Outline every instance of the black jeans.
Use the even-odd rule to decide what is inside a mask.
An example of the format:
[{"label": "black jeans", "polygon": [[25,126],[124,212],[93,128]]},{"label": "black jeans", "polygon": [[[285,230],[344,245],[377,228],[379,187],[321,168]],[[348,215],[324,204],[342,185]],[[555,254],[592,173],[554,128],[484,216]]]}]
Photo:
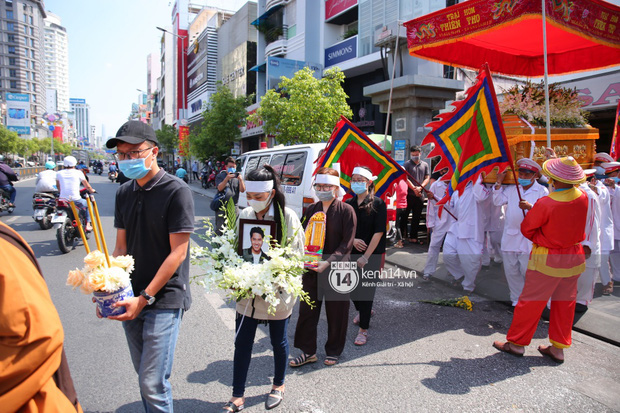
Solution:
[{"label": "black jeans", "polygon": [[401,241],[407,237],[408,216],[408,212],[409,212],[407,208],[398,208],[396,214],[396,221],[395,225],[397,230],[396,241]]},{"label": "black jeans", "polygon": [[[356,309],[360,315],[359,328],[367,330],[369,327],[376,289],[376,283],[380,282],[379,275],[381,271],[383,259],[382,254],[372,254],[370,260],[362,269],[358,267],[357,271],[360,281],[356,288],[351,292],[350,296]],[[361,255],[352,255],[356,261]]]},{"label": "black jeans", "polygon": [[[237,335],[235,345],[233,375],[233,397],[244,397],[247,375],[251,359],[256,330],[259,322],[262,321],[247,316],[243,317],[241,314],[237,313],[236,324]],[[289,352],[289,347],[287,335],[287,330],[290,317],[283,320],[268,320],[270,338],[273,349],[274,357],[274,376],[273,385],[280,386],[284,384]]]},{"label": "black jeans", "polygon": [[406,215],[407,217],[410,211],[412,214],[411,228],[409,238],[412,239],[418,239],[419,226],[424,205],[423,202],[423,198],[414,195],[408,194],[407,199],[407,204]]}]

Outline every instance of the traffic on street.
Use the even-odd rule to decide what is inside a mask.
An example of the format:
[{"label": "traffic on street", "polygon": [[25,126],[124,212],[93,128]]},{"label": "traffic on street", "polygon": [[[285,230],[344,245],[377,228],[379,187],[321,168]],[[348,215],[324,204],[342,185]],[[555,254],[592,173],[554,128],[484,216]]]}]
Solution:
[{"label": "traffic on street", "polygon": [[[387,265],[393,280],[386,279],[377,291],[368,344],[362,347],[353,344],[356,329],[352,322],[355,311],[351,308],[346,347],[338,364],[330,368],[319,362],[288,371],[285,399],[279,410],[290,412],[403,411],[593,411],[618,411],[620,350],[614,345],[574,331],[569,361],[560,365],[540,356],[534,346],[545,342],[548,326],[541,321],[533,342],[522,359],[496,351],[491,345],[494,340],[502,338],[510,325],[512,314],[505,304],[472,294],[473,311],[431,305],[420,301],[449,296],[458,297],[459,292],[440,282],[424,283],[412,273],[405,278],[406,270]],[[29,179],[16,182],[17,196],[14,214],[1,213],[0,220],[18,231],[30,245],[39,261],[53,301],[60,315],[65,333],[65,348],[80,403],[86,412],[133,412],[141,410],[140,394],[121,324],[116,321],[97,318],[95,307],[89,296],[66,285],[67,272],[82,267],[85,253],[81,240],[67,255],[59,250],[54,229],[43,230],[32,218],[32,198],[35,180]],[[171,379],[175,410],[183,412],[205,411],[217,412],[228,398],[232,377],[233,342],[235,331],[235,304],[225,300],[223,292],[207,292],[202,286],[192,283],[193,307],[185,314],[180,330]],[[273,366],[267,329],[259,326],[248,377],[245,406],[248,411],[262,411],[265,392],[273,375]],[[120,186],[103,176],[89,176],[94,189],[107,244],[113,247],[115,240],[113,222],[115,193]],[[189,184],[193,190],[196,230],[191,239],[192,246],[206,246],[200,236],[203,219],[214,219],[208,206],[213,193],[200,187],[200,181]],[[326,321],[323,315],[319,324],[319,337],[326,337]],[[191,276],[201,276],[200,268],[191,266]],[[290,324],[295,325],[298,313],[295,308]],[[288,330],[289,341],[293,342],[294,328]],[[324,342],[319,338],[319,357]]]}]

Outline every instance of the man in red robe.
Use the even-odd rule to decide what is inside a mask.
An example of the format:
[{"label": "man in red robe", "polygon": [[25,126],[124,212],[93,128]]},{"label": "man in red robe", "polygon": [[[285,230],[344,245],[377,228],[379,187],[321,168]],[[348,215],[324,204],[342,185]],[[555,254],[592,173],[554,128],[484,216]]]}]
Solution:
[{"label": "man in red robe", "polygon": [[492,345],[499,350],[518,356],[523,356],[525,346],[529,345],[538,325],[539,320],[546,303],[551,299],[549,327],[549,338],[551,345],[538,347],[538,352],[561,364],[564,360],[563,349],[570,347],[578,278],[585,269],[585,253],[581,243],[585,238],[585,228],[588,204],[587,195],[574,186],[584,182],[586,178],[583,170],[572,157],[547,160],[543,165],[543,173],[548,176],[553,190],[548,196],[541,198],[527,214],[521,225],[522,234],[534,243],[527,269],[524,289],[515,308],[512,324],[508,332],[506,342],[496,341]]}]

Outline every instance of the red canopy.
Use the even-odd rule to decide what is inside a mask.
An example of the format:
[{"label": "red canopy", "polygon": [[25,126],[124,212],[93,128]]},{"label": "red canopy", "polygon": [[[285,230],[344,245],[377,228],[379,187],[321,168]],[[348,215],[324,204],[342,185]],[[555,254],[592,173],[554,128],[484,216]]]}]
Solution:
[{"label": "red canopy", "polygon": [[[487,61],[492,71],[509,75],[535,77],[544,75],[542,21],[542,0],[470,0],[415,19],[406,23],[409,52],[414,56],[447,64],[477,69]],[[545,0],[549,76],[603,68],[620,64],[620,7],[600,0]]]}]

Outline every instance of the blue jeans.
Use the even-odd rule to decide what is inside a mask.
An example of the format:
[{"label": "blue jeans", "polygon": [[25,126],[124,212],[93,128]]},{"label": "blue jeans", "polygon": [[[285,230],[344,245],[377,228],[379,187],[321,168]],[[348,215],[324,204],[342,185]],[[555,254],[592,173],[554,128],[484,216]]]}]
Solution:
[{"label": "blue jeans", "polygon": [[183,314],[183,309],[155,309],[151,310],[143,310],[136,319],[122,322],[124,328],[129,347],[131,358],[139,378],[140,391],[144,407],[146,412],[173,412],[173,399],[169,380],[171,373],[175,348],[180,324]]},{"label": "blue jeans", "polygon": [[[237,313],[236,324],[236,329],[238,333],[235,343],[233,378],[233,397],[244,397],[246,379],[251,359],[256,330],[259,320],[246,316],[241,324],[242,316]],[[274,354],[274,368],[275,370],[273,384],[280,387],[284,383],[289,353],[289,346],[287,336],[287,329],[290,317],[283,320],[268,320],[269,328],[270,338]]]},{"label": "blue jeans", "polygon": [[16,197],[16,189],[11,185],[6,185],[0,187],[1,188],[8,192],[10,197],[10,203],[14,204]]}]

